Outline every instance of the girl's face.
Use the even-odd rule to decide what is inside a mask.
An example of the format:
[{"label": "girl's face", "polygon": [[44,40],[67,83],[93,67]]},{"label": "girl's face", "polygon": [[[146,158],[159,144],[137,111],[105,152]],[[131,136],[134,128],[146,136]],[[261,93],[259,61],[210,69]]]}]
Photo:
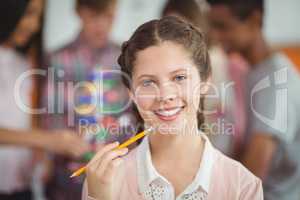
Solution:
[{"label": "girl's face", "polygon": [[17,26],[10,39],[10,41],[13,45],[22,47],[22,46],[26,45],[26,44],[33,35],[39,30],[40,26],[40,19],[42,14],[43,6],[43,0],[31,0],[23,16]]},{"label": "girl's face", "polygon": [[131,95],[136,105],[141,116],[144,120],[146,124],[158,128],[157,130],[162,133],[173,134],[183,133],[184,129],[182,129],[188,125],[197,125],[197,111],[199,106],[200,96],[200,75],[188,52],[180,45],[173,42],[166,41],[156,46],[152,46],[138,52],[136,58],[134,65],[134,69],[132,77],[132,83],[133,91],[131,91]]}]

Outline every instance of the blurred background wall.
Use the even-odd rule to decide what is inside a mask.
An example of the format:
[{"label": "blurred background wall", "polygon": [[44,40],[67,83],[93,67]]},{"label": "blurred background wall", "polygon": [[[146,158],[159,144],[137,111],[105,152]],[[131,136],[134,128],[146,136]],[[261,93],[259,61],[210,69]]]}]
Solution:
[{"label": "blurred background wall", "polygon": [[[300,4],[300,0],[287,0],[283,1],[277,0],[266,0],[266,12],[265,35],[271,45],[280,46],[299,45],[300,41],[300,26],[295,26],[295,22],[300,18],[300,11],[299,13]],[[52,0],[48,2],[48,8],[46,18],[45,45],[47,50],[50,51],[58,48],[74,38],[78,33],[80,25],[79,21],[74,10],[74,0]],[[135,28],[142,23],[150,19],[157,18],[166,0],[153,0],[149,1],[145,0],[119,0],[118,9],[116,20],[111,36],[112,40],[119,43],[127,39]]]}]

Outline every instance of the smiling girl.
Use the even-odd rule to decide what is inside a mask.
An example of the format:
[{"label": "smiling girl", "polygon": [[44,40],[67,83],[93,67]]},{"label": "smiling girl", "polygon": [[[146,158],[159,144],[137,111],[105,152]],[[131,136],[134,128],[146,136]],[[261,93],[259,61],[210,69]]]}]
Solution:
[{"label": "smiling girl", "polygon": [[132,200],[158,200],[209,199],[213,200],[217,199],[230,200],[238,199],[249,200],[263,199],[261,181],[253,175],[239,163],[228,158],[213,147],[208,139],[200,129],[204,123],[203,110],[203,96],[207,91],[211,70],[210,63],[204,36],[200,31],[191,25],[175,17],[166,17],[159,20],[154,20],[141,25],[129,40],[123,44],[122,52],[118,60],[123,73],[131,80],[123,79],[136,106],[138,116],[144,126],[155,127],[155,131],[144,138],[141,144],[127,154],[129,149],[113,150],[119,143],[113,143],[101,148],[87,167],[87,176],[82,199],[113,200],[119,199]]}]

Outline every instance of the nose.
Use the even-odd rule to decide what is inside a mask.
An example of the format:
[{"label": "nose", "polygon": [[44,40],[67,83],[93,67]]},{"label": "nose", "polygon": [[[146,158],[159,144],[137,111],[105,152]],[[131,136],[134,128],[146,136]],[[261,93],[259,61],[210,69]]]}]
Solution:
[{"label": "nose", "polygon": [[172,83],[167,83],[163,84],[159,89],[159,93],[158,98],[159,101],[174,101],[178,96],[178,88]]},{"label": "nose", "polygon": [[160,95],[159,100],[160,101],[162,102],[173,101],[176,99],[177,95],[171,94],[169,95]]}]

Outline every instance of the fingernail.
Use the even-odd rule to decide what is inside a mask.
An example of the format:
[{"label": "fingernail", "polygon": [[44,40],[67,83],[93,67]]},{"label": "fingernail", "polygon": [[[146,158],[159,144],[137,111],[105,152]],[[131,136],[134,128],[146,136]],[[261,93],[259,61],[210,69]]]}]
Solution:
[{"label": "fingernail", "polygon": [[119,144],[119,142],[117,140],[115,143],[114,141],[114,146],[118,146]]}]

